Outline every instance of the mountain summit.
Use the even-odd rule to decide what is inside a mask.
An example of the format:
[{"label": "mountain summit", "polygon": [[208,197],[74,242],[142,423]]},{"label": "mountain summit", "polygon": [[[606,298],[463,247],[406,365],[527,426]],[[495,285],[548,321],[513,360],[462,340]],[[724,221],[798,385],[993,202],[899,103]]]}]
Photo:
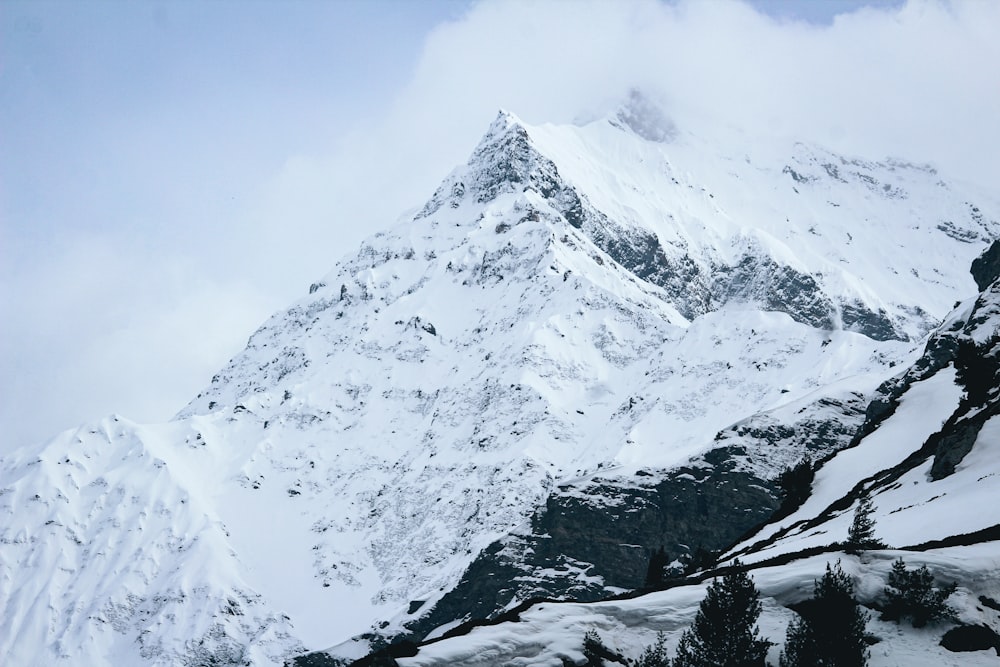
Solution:
[{"label": "mountain summit", "polygon": [[[246,346],[170,424],[140,425],[110,416],[9,458],[0,465],[0,606],[0,657],[13,664],[272,664],[364,634],[339,649],[340,658],[356,657],[392,637],[438,635],[475,613],[493,614],[518,603],[536,585],[561,595],[620,591],[603,564],[560,552],[558,573],[535,563],[546,517],[570,498],[603,511],[629,498],[710,478],[720,490],[736,483],[760,504],[755,513],[735,506],[708,548],[719,548],[769,513],[769,479],[808,450],[823,453],[845,446],[864,417],[864,403],[897,365],[920,356],[916,346],[975,285],[966,268],[1000,231],[996,204],[923,166],[839,156],[814,146],[694,135],[638,95],[613,116],[580,126],[530,125],[501,112],[466,163],[452,172],[413,219],[365,241],[299,300],[261,325]],[[610,554],[633,569],[647,560],[647,549],[685,541],[669,527],[656,527],[643,545],[617,540]],[[454,592],[475,584],[470,567],[514,567],[518,581],[497,580],[474,599]],[[697,530],[695,518],[673,530]],[[825,435],[807,438],[807,423]],[[694,558],[694,543],[678,559]]]}]

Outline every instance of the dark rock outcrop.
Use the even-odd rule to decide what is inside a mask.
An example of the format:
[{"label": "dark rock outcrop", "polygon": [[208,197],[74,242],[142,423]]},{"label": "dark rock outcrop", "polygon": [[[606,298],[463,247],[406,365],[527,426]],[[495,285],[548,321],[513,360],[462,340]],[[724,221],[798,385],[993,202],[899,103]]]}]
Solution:
[{"label": "dark rock outcrop", "polygon": [[733,300],[758,302],[767,310],[787,313],[796,321],[821,329],[834,329],[834,306],[813,277],[799,272],[787,266],[782,266],[766,255],[747,254],[733,267],[720,267],[713,285],[713,294],[719,302]]},{"label": "dark rock outcrop", "polygon": [[459,584],[445,596],[426,615],[409,624],[409,639],[420,640],[435,628],[461,618],[490,618],[516,600],[543,597],[586,601],[597,600],[624,589],[642,588],[646,582],[651,555],[661,546],[673,561],[673,574],[679,574],[698,551],[709,552],[724,547],[750,527],[765,519],[779,504],[773,484],[746,473],[708,466],[676,469],[656,482],[656,478],[621,480],[595,478],[586,484],[560,489],[532,519],[529,532],[499,541],[483,551],[467,570]]},{"label": "dark rock outcrop", "polygon": [[975,280],[979,290],[983,291],[992,283],[1000,278],[1000,240],[995,240],[988,249],[975,260],[973,262],[971,268],[972,275]]},{"label": "dark rock outcrop", "polygon": [[906,340],[906,336],[898,333],[884,310],[874,311],[868,308],[859,301],[841,304],[841,322],[844,329],[863,334],[875,340],[883,341],[890,340]]},{"label": "dark rock outcrop", "polygon": [[1000,655],[1000,635],[985,625],[961,625],[946,632],[939,644],[951,652],[964,652],[988,650],[992,648]]}]

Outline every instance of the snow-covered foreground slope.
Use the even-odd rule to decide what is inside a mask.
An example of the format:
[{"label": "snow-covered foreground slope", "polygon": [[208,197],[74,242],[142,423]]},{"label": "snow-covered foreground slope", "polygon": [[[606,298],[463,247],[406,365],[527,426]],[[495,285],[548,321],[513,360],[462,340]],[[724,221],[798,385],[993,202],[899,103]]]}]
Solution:
[{"label": "snow-covered foreground slope", "polygon": [[[615,117],[579,127],[529,127],[501,113],[466,165],[456,170],[415,217],[367,241],[297,302],[265,323],[236,358],[169,424],[140,426],[112,417],[0,463],[0,660],[20,664],[198,664],[202,660],[272,664],[304,650],[322,648],[378,625],[387,636],[435,605],[485,547],[524,525],[557,487],[602,469],[624,477],[641,468],[668,469],[710,449],[715,434],[735,424],[796,422],[796,414],[826,398],[868,394],[914,354],[911,342],[945,316],[954,299],[973,290],[964,268],[998,231],[996,205],[942,182],[929,168],[845,159],[802,144],[764,148],[743,138],[710,141],[675,129],[638,100]],[[748,459],[757,475],[771,474],[802,451]]]},{"label": "snow-covered foreground slope", "polygon": [[[673,655],[682,634],[690,625],[705,594],[706,582],[673,588],[631,599],[589,603],[541,603],[519,614],[518,621],[476,628],[467,634],[422,645],[415,656],[398,658],[395,662],[402,667],[458,667],[512,665],[538,667],[562,667],[566,664],[584,664],[583,637],[593,630],[610,649],[630,659],[638,658],[645,646],[653,644],[659,631],[664,633],[669,653]],[[837,553],[816,556],[785,565],[753,569],[751,574],[762,597],[763,609],[758,622],[762,637],[774,643],[767,656],[770,663],[776,665],[788,625],[796,616],[789,606],[811,597],[814,580],[821,576],[827,564],[839,559],[842,569],[855,578],[858,601],[869,606],[878,604],[894,559],[902,556],[910,567],[926,565],[944,581],[955,581],[960,587],[948,602],[958,610],[958,620],[969,625],[1000,626],[1000,614],[979,602],[978,595],[1000,600],[1000,558],[994,544],[916,552],[883,551],[867,554],[862,559]],[[994,650],[954,653],[938,645],[947,625],[933,625],[922,630],[879,620],[878,612],[873,612],[865,630],[880,640],[871,647],[870,667],[935,665],[951,667],[994,666],[998,657]]]},{"label": "snow-covered foreground slope", "polygon": [[[760,630],[774,644],[768,658],[776,663],[795,605],[811,596],[813,584],[828,564],[837,561],[854,580],[857,600],[872,609],[866,630],[878,640],[871,647],[870,665],[994,665],[1000,645],[955,654],[940,644],[945,631],[957,624],[984,628],[996,639],[1000,633],[1000,511],[995,502],[1000,469],[1000,274],[995,266],[990,281],[980,295],[961,304],[929,339],[923,356],[905,372],[884,385],[854,446],[832,455],[817,471],[810,496],[796,512],[760,530],[723,558],[729,562],[737,554],[750,569],[763,601]],[[515,621],[479,627],[419,647],[416,655],[395,661],[405,667],[441,665],[547,665],[582,664],[583,634],[595,630],[609,648],[633,659],[663,631],[671,653],[692,621],[706,590],[704,575],[666,590],[628,599],[582,604],[545,602],[521,611]],[[957,590],[948,600],[957,617],[919,629],[881,620],[877,609],[885,603],[884,590],[893,561],[900,557],[912,568],[926,565],[940,582],[956,582]],[[860,493],[872,496],[877,537],[890,546],[850,556],[841,550]],[[990,252],[1000,258],[999,242]]]}]

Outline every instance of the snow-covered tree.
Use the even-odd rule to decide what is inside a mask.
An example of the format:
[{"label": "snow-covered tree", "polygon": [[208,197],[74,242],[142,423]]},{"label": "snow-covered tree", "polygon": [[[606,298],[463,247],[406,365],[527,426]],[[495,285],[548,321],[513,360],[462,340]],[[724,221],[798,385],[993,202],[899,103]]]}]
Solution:
[{"label": "snow-covered tree", "polygon": [[720,580],[716,580],[709,586],[692,625],[682,636],[673,667],[762,667],[770,642],[760,638],[756,622],[761,610],[758,592],[751,577],[739,569],[741,564],[735,560],[732,570]]}]

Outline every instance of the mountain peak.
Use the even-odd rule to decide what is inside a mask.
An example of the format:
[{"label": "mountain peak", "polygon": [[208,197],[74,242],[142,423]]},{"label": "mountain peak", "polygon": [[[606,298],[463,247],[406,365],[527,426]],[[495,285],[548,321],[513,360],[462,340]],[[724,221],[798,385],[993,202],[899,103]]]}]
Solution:
[{"label": "mountain peak", "polygon": [[524,126],[523,121],[514,113],[503,108],[500,108],[486,135],[497,134],[501,133],[513,126]]},{"label": "mountain peak", "polygon": [[629,131],[646,140],[659,143],[669,143],[677,137],[677,128],[673,121],[663,110],[660,106],[639,89],[633,88],[629,92],[626,100],[608,121],[613,125],[621,129]]},{"label": "mountain peak", "polygon": [[526,125],[513,113],[501,110],[474,150],[467,163],[450,174],[416,217],[425,218],[435,213],[446,203],[454,209],[467,199],[479,204],[491,201],[501,194],[520,192],[530,188],[547,198],[555,196],[559,200],[559,193],[566,189],[553,162],[539,152],[533,142]]}]

